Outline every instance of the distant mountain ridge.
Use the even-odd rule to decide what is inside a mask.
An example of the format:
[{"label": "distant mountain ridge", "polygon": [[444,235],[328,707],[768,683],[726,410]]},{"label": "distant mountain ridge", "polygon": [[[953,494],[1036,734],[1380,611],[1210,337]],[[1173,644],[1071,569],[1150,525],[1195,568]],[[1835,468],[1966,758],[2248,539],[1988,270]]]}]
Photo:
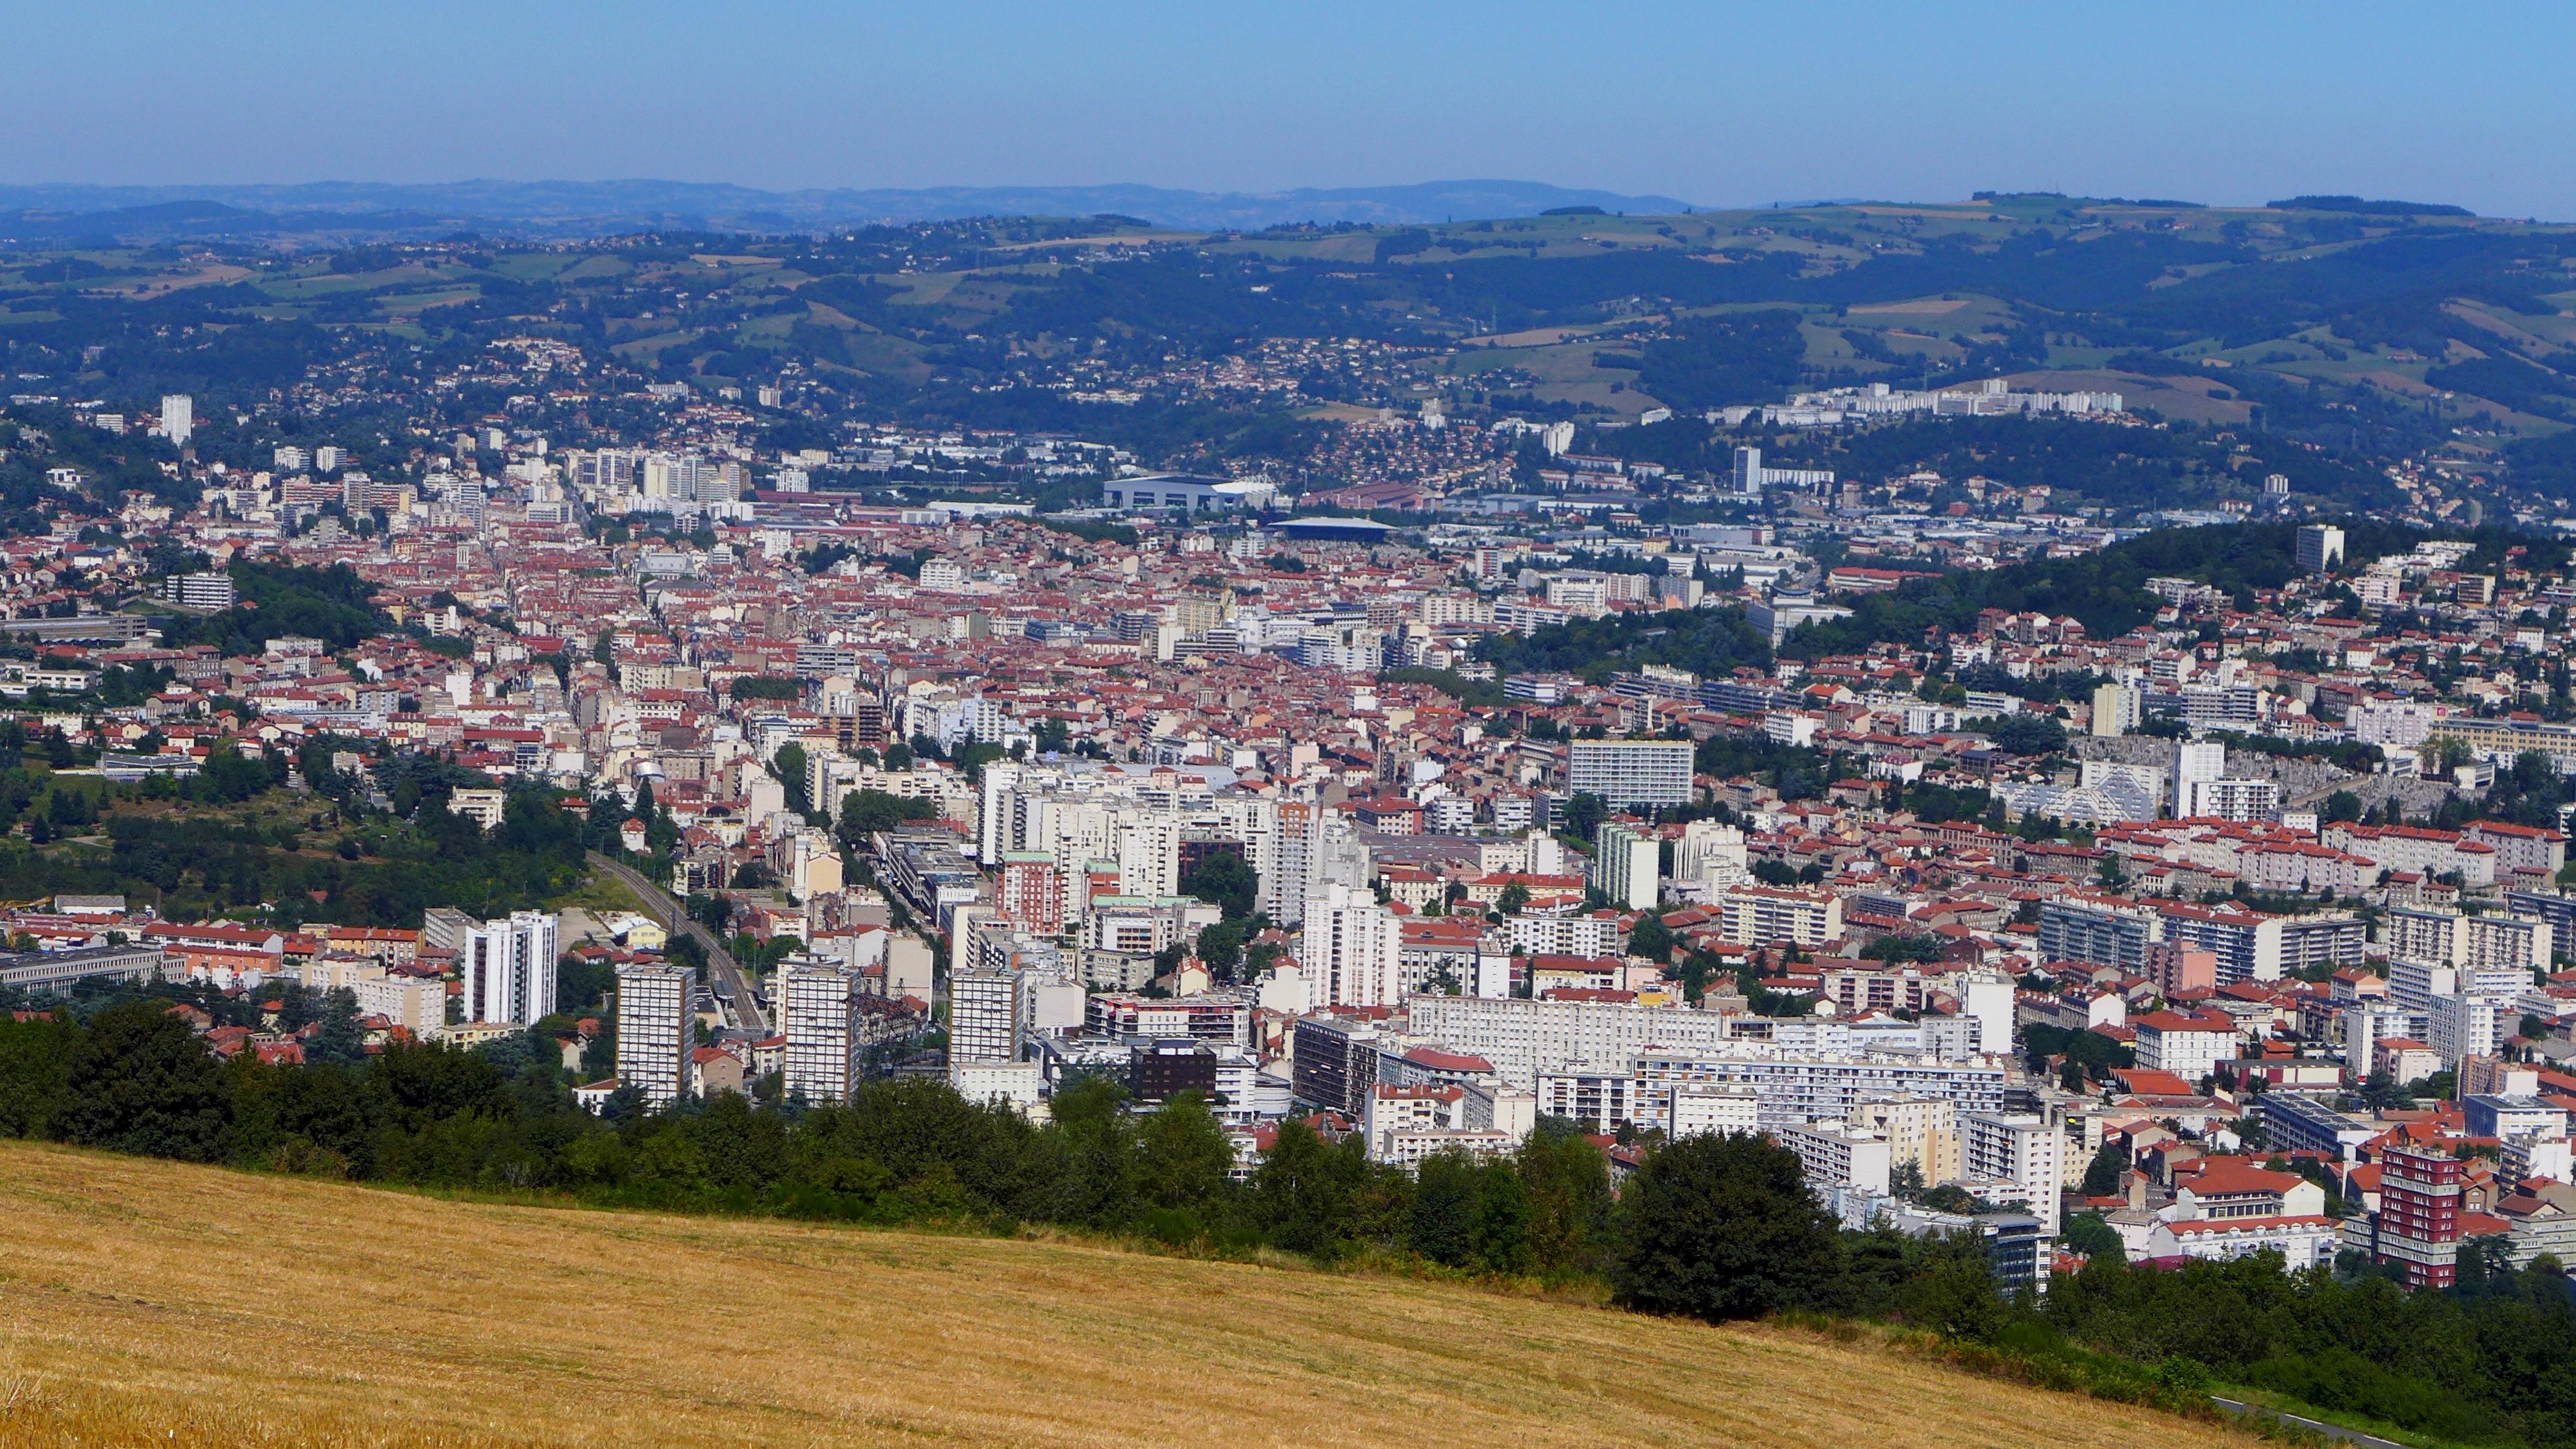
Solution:
[{"label": "distant mountain ridge", "polygon": [[1511,180],[1460,180],[1377,187],[1303,188],[1274,192],[1205,192],[1137,185],[764,190],[734,185],[642,179],[593,182],[485,180],[432,184],[350,182],[193,186],[0,185],[0,235],[29,241],[148,236],[241,236],[292,231],[405,233],[484,229],[572,237],[645,229],[791,231],[999,215],[1121,215],[1190,230],[1253,230],[1300,223],[1382,225],[1528,216],[1568,207],[1597,207],[1610,212],[1673,214],[1696,208],[1683,200]]}]

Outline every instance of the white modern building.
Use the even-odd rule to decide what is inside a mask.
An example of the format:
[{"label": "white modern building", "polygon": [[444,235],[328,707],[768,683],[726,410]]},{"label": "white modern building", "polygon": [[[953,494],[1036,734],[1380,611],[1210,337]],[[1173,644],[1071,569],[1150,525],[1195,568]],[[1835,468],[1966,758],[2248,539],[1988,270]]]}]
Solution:
[{"label": "white modern building", "polygon": [[1389,1006],[1401,1003],[1403,942],[1401,920],[1368,890],[1335,883],[1305,901],[1299,963],[1312,1008],[1331,1006]]},{"label": "white modern building", "polygon": [[1591,883],[1617,907],[1634,910],[1651,909],[1659,903],[1661,891],[1660,862],[1661,844],[1656,837],[1619,823],[1603,823],[1597,833]]},{"label": "white modern building", "polygon": [[1687,740],[1576,740],[1568,746],[1567,787],[1570,794],[1594,793],[1615,808],[1667,808],[1688,804],[1692,793],[1695,744]]},{"label": "white modern building", "polygon": [[470,1022],[533,1025],[557,1009],[557,973],[560,954],[557,916],[547,912],[522,911],[477,925],[463,937],[460,959],[465,1019]]},{"label": "white modern building", "polygon": [[1969,1113],[1961,1119],[1962,1175],[1968,1181],[2013,1183],[2026,1193],[2026,1209],[2039,1218],[2046,1232],[2054,1236],[2059,1229],[2065,1133],[2042,1116],[2027,1114]]},{"label": "white modern building", "polygon": [[856,975],[835,964],[819,960],[786,963],[777,974],[777,1028],[783,1039],[782,1082],[785,1093],[814,1104],[845,1102],[856,1087],[859,1013]]},{"label": "white modern building", "polygon": [[187,448],[193,434],[193,397],[186,394],[169,394],[161,399],[159,432],[176,448]]},{"label": "white modern building", "polygon": [[691,1033],[688,1008],[693,979],[690,972],[664,964],[637,964],[618,969],[615,1019],[617,1080],[638,1090],[649,1107],[661,1108],[678,1098],[686,1088]]}]

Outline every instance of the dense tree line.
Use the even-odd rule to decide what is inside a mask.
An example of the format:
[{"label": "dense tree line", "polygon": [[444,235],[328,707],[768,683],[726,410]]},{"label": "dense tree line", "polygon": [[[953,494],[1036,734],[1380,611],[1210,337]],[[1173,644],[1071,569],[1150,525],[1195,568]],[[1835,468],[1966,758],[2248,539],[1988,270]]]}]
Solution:
[{"label": "dense tree line", "polygon": [[227,656],[259,654],[274,638],[297,635],[318,639],[331,649],[344,650],[387,629],[387,617],[371,604],[375,589],[345,563],[319,568],[238,560],[229,569],[240,603],[210,616],[175,616],[163,629],[164,644],[174,648],[195,644],[214,644]]},{"label": "dense tree line", "polygon": [[[1844,475],[1874,482],[1928,469],[1954,482],[1978,475],[2016,488],[2038,485],[2115,506],[2169,507],[2228,494],[2246,496],[2266,473],[2283,473],[2296,493],[2333,498],[2339,506],[2358,508],[2401,500],[2385,478],[2364,459],[2311,447],[2277,436],[2179,426],[2140,429],[2058,417],[2001,416],[1930,419],[1862,429],[1784,435],[1766,447],[1766,461],[1778,466],[1832,468]],[[2234,452],[2239,446],[2255,450],[2250,457]]]},{"label": "dense tree line", "polygon": [[1766,637],[1747,622],[1741,609],[1719,608],[1694,610],[1628,611],[1531,631],[1490,636],[1478,645],[1478,654],[1503,674],[1538,671],[1573,672],[1594,683],[1606,682],[1610,674],[1652,663],[1687,669],[1704,677],[1725,677],[1736,667],[1768,668],[1772,655]]},{"label": "dense tree line", "polygon": [[[1782,654],[1801,659],[1859,651],[1880,641],[1920,646],[1933,629],[1972,634],[1981,610],[2073,615],[2094,639],[2116,637],[2152,620],[2161,603],[2145,590],[2146,579],[2162,576],[2190,578],[2250,601],[2254,590],[2280,587],[2295,574],[2295,523],[2268,523],[2160,530],[2076,557],[2034,559],[1995,570],[1962,572],[1909,581],[1895,590],[1854,600],[1852,617],[1803,625],[1784,642]],[[2356,560],[2407,550],[2423,536],[2416,531],[2370,520],[2344,520],[2349,558]]]},{"label": "dense tree line", "polygon": [[0,896],[25,899],[66,891],[123,894],[176,920],[247,912],[287,930],[315,921],[382,926],[416,926],[429,905],[453,905],[483,917],[531,907],[573,889],[582,874],[585,845],[611,844],[626,813],[611,801],[585,821],[540,790],[511,796],[501,826],[489,831],[444,809],[445,787],[425,796],[406,784],[415,808],[410,820],[366,812],[345,823],[331,807],[301,819],[250,826],[225,814],[125,809],[126,804],[182,799],[205,804],[240,803],[274,787],[287,769],[285,758],[217,752],[198,776],[182,785],[163,777],[135,785],[72,783],[25,769],[0,769],[0,830],[32,814],[30,839],[0,838]]}]

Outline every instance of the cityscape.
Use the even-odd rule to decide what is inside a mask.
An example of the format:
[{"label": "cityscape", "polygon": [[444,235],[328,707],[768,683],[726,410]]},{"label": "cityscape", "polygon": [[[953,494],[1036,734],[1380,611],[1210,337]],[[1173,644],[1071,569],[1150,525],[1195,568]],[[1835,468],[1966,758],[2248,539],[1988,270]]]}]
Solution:
[{"label": "cityscape", "polygon": [[[1947,200],[1698,205],[1747,183],[1693,162],[1618,192],[1499,181],[1346,188],[970,187],[764,190],[727,181],[203,184],[106,165],[0,183],[0,1371],[0,1441],[592,1444],[729,1434],[753,1442],[1167,1443],[1205,1435],[1383,1443],[1437,1413],[1477,1441],[2189,1445],[2283,1438],[2436,1448],[2576,1444],[2576,224],[2328,191],[2296,167],[2159,171],[2213,202],[2012,188]],[[1863,157],[1812,184],[1881,185]]]}]

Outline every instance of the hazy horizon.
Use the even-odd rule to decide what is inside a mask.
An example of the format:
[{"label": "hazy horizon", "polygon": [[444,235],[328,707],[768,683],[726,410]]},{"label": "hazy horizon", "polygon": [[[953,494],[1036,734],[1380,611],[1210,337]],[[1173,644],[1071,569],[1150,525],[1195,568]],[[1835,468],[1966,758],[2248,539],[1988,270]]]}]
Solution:
[{"label": "hazy horizon", "polygon": [[23,184],[258,185],[656,179],[780,190],[1137,185],[1223,194],[1413,184],[1440,178],[1514,178],[1738,208],[1828,197],[1958,201],[1976,190],[2042,190],[2248,204],[2309,192],[2453,203],[2496,216],[2576,217],[2576,170],[2566,165],[2576,106],[2556,70],[2576,22],[2564,9],[2515,4],[2453,14],[2365,4],[2327,12],[2189,3],[2070,19],[2063,10],[2004,3],[1962,26],[1954,14],[1641,4],[1574,14],[1537,6],[1309,7],[1293,15],[1241,14],[1146,2],[1103,16],[1010,2],[918,13],[799,3],[744,18],[667,4],[506,6],[475,0],[425,13],[369,12],[284,0],[204,25],[125,0],[23,15],[0,62],[0,179]]}]

